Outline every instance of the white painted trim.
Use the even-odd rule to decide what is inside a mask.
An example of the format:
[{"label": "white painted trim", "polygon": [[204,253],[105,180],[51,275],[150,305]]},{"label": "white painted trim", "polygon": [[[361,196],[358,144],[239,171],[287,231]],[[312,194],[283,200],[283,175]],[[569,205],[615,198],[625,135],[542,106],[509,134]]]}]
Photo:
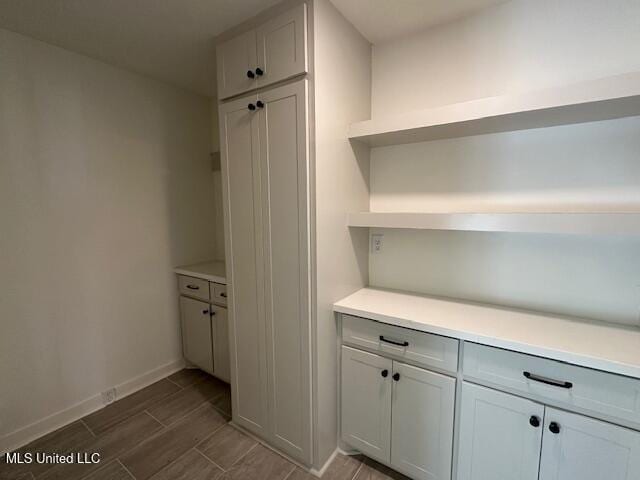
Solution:
[{"label": "white painted trim", "polygon": [[[0,438],[0,456],[26,445],[32,441],[54,431],[104,407],[100,392],[63,410],[59,411],[8,434]],[[184,360],[178,360],[166,364],[115,386],[117,400],[123,398],[149,385],[178,371],[184,367]]]},{"label": "white painted trim", "polygon": [[309,473],[319,478],[321,478],[327,470],[338,454],[340,449],[336,449],[329,457],[324,464],[320,469],[310,468]]}]

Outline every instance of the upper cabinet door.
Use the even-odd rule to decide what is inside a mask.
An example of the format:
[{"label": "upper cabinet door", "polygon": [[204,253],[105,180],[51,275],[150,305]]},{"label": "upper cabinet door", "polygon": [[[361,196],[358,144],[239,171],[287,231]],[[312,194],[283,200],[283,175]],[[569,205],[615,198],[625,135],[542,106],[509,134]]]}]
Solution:
[{"label": "upper cabinet door", "polygon": [[640,480],[640,433],[583,416],[553,409],[547,407],[542,452],[540,480]]},{"label": "upper cabinet door", "polygon": [[341,406],[342,420],[341,425],[342,439],[348,444],[368,456],[388,464],[390,460],[390,449],[392,381],[392,361],[384,357],[370,353],[342,346]]},{"label": "upper cabinet door", "polygon": [[544,406],[525,399],[486,388],[463,382],[458,457],[458,480],[538,480],[539,463],[544,415]]},{"label": "upper cabinet door", "polygon": [[310,283],[310,270],[308,200],[307,103],[306,80],[296,82],[258,93],[258,117],[260,121],[260,158],[264,252],[265,304],[270,395],[274,444],[303,463],[311,462],[311,438]]},{"label": "upper cabinet door", "polygon": [[308,71],[307,48],[307,19],[306,4],[303,4],[271,20],[256,29],[257,46],[257,61],[258,85],[262,87],[294,76]]},{"label": "upper cabinet door", "polygon": [[449,480],[451,476],[451,465],[454,423],[455,379],[419,368],[394,361],[393,370],[391,466],[417,480]]},{"label": "upper cabinet door", "polygon": [[217,46],[217,80],[218,98],[223,99],[257,88],[257,77],[255,70],[257,65],[256,46],[256,33],[255,29],[233,38]]},{"label": "upper cabinet door", "polygon": [[227,255],[228,305],[230,336],[233,412],[233,421],[262,437],[268,432],[267,399],[266,334],[264,317],[263,260],[261,210],[258,116],[256,107],[257,99],[254,95],[220,105],[221,159],[225,223],[225,242]]}]

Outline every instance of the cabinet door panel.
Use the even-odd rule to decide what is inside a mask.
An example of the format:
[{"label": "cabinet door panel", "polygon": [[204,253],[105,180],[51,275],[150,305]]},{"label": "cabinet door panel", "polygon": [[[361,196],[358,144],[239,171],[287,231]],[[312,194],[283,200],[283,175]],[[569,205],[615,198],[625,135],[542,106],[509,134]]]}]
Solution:
[{"label": "cabinet door panel", "polygon": [[209,311],[209,304],[204,302],[180,296],[180,305],[182,324],[183,352],[185,359],[191,363],[210,373],[213,373],[212,339],[211,334],[211,321]]},{"label": "cabinet door panel", "polygon": [[262,241],[258,120],[257,113],[247,110],[247,103],[257,101],[253,95],[220,106],[222,176],[223,180],[225,221],[226,225],[225,234],[227,258],[227,275],[229,283],[227,287],[231,334],[233,419],[240,425],[261,436],[266,436],[268,430],[267,421],[267,406],[266,335],[263,304],[263,256]]},{"label": "cabinet door panel", "polygon": [[217,80],[218,98],[223,99],[258,87],[256,77],[252,79],[246,75],[249,70],[254,71],[257,65],[256,48],[256,33],[254,29],[243,34],[233,38],[221,44],[217,48]]},{"label": "cabinet door panel", "polygon": [[226,308],[211,305],[212,314],[212,320],[213,355],[214,357],[214,374],[219,378],[230,383],[230,365],[229,342],[228,317]]},{"label": "cabinet door panel", "polygon": [[[341,430],[343,440],[366,455],[386,463],[390,462],[391,404],[392,387],[391,382],[392,361],[388,359],[377,355],[343,346],[342,350],[341,405]],[[387,376],[382,376],[383,370],[387,370]]]},{"label": "cabinet door panel", "polygon": [[451,478],[451,466],[455,392],[455,379],[398,362],[393,362],[393,374],[399,374],[399,379],[393,382],[392,411],[391,463],[393,467],[417,480],[447,480]]},{"label": "cabinet door panel", "polygon": [[[544,414],[544,407],[534,402],[490,389],[463,382],[458,461],[458,480],[537,480],[542,436],[542,425]],[[529,423],[532,416],[537,416],[541,424],[536,428]]]},{"label": "cabinet door panel", "polygon": [[311,461],[311,418],[310,299],[308,209],[307,122],[306,115],[306,80],[261,93],[259,97],[265,106],[260,110],[260,152],[263,200],[265,296],[265,312],[268,338],[270,406],[273,433],[275,445],[305,464]]},{"label": "cabinet door panel", "polygon": [[[543,439],[540,480],[636,480],[640,478],[640,433],[580,415],[557,410],[547,407]],[[560,431],[556,434],[552,433],[549,427],[553,421],[558,425]]]},{"label": "cabinet door panel", "polygon": [[258,83],[261,87],[307,72],[307,40],[306,5],[302,4],[265,23],[256,29],[257,45],[257,66],[263,70],[263,75],[258,77]]}]

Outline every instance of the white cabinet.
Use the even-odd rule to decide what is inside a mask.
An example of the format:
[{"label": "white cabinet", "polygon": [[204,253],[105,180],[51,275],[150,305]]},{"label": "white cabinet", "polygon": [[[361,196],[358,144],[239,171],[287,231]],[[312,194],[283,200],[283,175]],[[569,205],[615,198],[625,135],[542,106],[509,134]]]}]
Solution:
[{"label": "white cabinet", "polygon": [[230,365],[229,342],[229,331],[227,309],[223,307],[215,305],[210,305],[211,315],[211,331],[213,350],[213,372],[215,376],[228,383],[230,382]]},{"label": "white cabinet", "polygon": [[183,345],[183,353],[185,358],[191,363],[210,373],[213,373],[212,336],[211,325],[210,308],[209,304],[201,301],[181,296],[180,301]]},{"label": "white cabinet", "polygon": [[419,368],[394,361],[393,366],[392,421],[391,444],[391,465],[399,471],[419,480],[434,480],[449,479],[451,474],[455,391],[455,379]]},{"label": "white cabinet", "polygon": [[390,454],[391,428],[391,393],[392,361],[381,356],[344,346],[342,346],[342,384],[341,397],[342,437],[347,443],[366,455],[383,462],[389,462]]},{"label": "white cabinet", "polygon": [[343,441],[363,453],[419,480],[442,480],[451,478],[451,466],[455,389],[455,379],[350,347],[342,346],[341,428]]},{"label": "white cabinet", "polygon": [[217,50],[217,66],[218,98],[223,99],[257,88],[264,87],[308,71],[307,58],[307,24],[306,5],[302,4],[270,20],[256,28],[237,36],[218,45]]},{"label": "white cabinet", "polygon": [[226,230],[227,272],[230,285],[228,303],[230,316],[234,421],[306,464],[311,461],[311,405],[309,235],[308,207],[307,82],[303,80],[220,105],[221,144]]},{"label": "white cabinet", "polygon": [[458,464],[458,480],[538,480],[539,455],[542,437],[544,414],[544,406],[525,399],[486,388],[463,382],[459,439]]},{"label": "white cabinet", "polygon": [[541,461],[540,480],[636,480],[640,478],[640,432],[634,431],[579,415],[547,407]]}]

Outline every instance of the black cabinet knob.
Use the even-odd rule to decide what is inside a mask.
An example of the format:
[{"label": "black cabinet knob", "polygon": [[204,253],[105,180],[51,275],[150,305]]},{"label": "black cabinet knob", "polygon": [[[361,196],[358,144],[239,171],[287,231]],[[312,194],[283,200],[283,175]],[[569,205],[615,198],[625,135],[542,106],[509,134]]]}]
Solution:
[{"label": "black cabinet knob", "polygon": [[261,76],[265,73],[264,72],[259,66],[255,71],[256,75]]},{"label": "black cabinet knob", "polygon": [[400,375],[399,373],[395,373],[392,378],[393,378],[394,381],[398,381],[400,379]]},{"label": "black cabinet knob", "polygon": [[202,313],[206,315],[207,314],[209,314],[209,310],[203,310]]},{"label": "black cabinet knob", "polygon": [[255,78],[255,75],[253,71],[249,70],[247,72],[247,77],[251,79]]},{"label": "black cabinet knob", "polygon": [[210,310],[210,316],[215,316],[216,314],[216,312],[212,310],[211,312]]},{"label": "black cabinet knob", "polygon": [[385,369],[381,371],[381,376],[385,378],[387,377],[389,372],[387,371],[389,370]]},{"label": "black cabinet knob", "polygon": [[559,424],[555,422],[551,422],[549,425],[549,430],[554,434],[559,434],[560,430],[560,426]]},{"label": "black cabinet knob", "polygon": [[530,417],[529,421],[530,425],[536,428],[540,426],[540,418],[534,415]]},{"label": "black cabinet knob", "polygon": [[263,102],[258,100],[256,103],[256,106],[259,108],[264,108],[264,104]]},{"label": "black cabinet knob", "polygon": [[249,103],[248,105],[248,109],[251,111],[253,111],[257,108],[256,107],[253,103]]}]

